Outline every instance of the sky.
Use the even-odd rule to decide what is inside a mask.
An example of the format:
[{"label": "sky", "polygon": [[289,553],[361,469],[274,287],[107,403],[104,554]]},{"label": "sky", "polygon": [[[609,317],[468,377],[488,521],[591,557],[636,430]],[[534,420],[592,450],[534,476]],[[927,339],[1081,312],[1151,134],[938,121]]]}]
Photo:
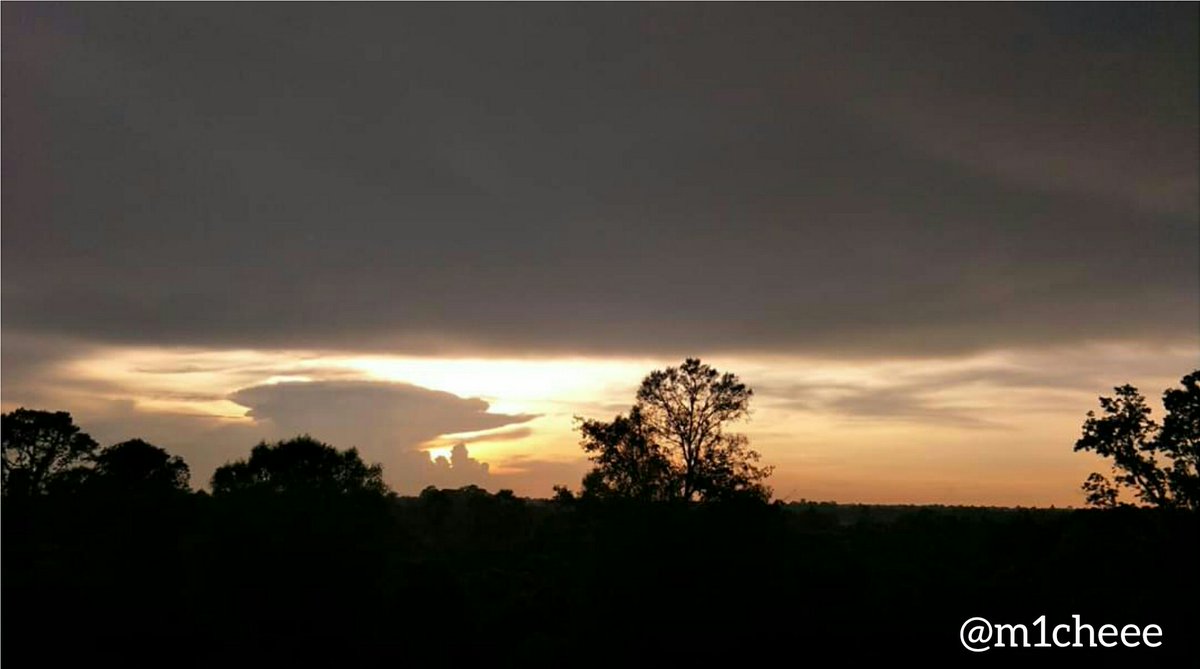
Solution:
[{"label": "sky", "polygon": [[3,4],[2,377],[2,406],[64,410],[103,444],[140,436],[187,459],[195,486],[257,443],[306,433],[380,463],[397,491],[474,484],[540,497],[587,471],[574,417],[607,419],[629,409],[642,376],[693,355],[754,388],[751,419],[736,427],[776,470],[770,481],[778,498],[858,502],[1080,506],[1085,475],[1107,466],[1095,456],[1071,451],[1087,411],[1115,386],[1132,382],[1154,400],[1200,364],[1200,61],[1196,4],[551,4]]}]

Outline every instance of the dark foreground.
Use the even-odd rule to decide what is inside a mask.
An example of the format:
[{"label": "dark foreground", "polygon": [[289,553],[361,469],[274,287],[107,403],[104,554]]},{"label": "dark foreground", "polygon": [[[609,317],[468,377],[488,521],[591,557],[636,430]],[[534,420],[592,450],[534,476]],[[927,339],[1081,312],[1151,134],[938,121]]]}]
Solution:
[{"label": "dark foreground", "polygon": [[[530,501],[468,489],[397,499],[273,495],[39,499],[34,503],[6,500],[3,510],[3,659],[4,666],[389,666],[431,662],[446,666],[671,666],[761,663],[826,666],[848,659],[951,658],[958,666],[1023,662],[1178,667],[1195,659],[1200,642],[1197,515],[1141,510],[1090,511],[750,504],[699,508]],[[960,645],[959,629],[969,617],[1028,626],[1031,644],[1039,642],[1036,619],[1045,614],[1048,626],[1073,623],[1073,613],[1092,627],[1159,624],[1163,631],[1158,648],[999,648],[972,654]]]}]

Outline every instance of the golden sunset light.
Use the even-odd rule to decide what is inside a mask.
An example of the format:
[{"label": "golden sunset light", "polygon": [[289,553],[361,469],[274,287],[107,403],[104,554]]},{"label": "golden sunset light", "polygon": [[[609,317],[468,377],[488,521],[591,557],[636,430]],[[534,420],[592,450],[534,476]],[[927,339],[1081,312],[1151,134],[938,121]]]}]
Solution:
[{"label": "golden sunset light", "polygon": [[[1105,344],[1074,351],[1002,351],[950,358],[851,360],[774,356],[729,356],[714,359],[724,368],[738,369],[755,391],[752,414],[740,427],[775,465],[780,495],[876,502],[899,502],[925,490],[924,502],[1077,505],[1080,497],[1069,486],[1092,466],[1060,446],[1075,440],[1080,416],[1105,389],[1104,378],[1122,374],[1148,388],[1171,386],[1173,369],[1186,366],[1195,354],[1185,345],[1148,349],[1135,345]],[[449,455],[452,444],[466,442],[473,457],[488,464],[502,486],[507,472],[527,474],[510,485],[521,494],[544,494],[559,481],[521,464],[532,458],[585,466],[578,450],[575,417],[603,418],[627,410],[643,372],[670,361],[650,358],[425,358],[312,351],[214,351],[135,348],[97,348],[90,356],[63,363],[57,372],[64,401],[80,388],[144,415],[181,423],[181,434],[204,431],[202,417],[234,421],[252,439],[283,437],[267,414],[259,416],[230,397],[241,388],[343,380],[409,385],[485,402],[488,415],[530,417],[483,430],[450,430],[417,443],[386,442],[374,453],[386,463],[388,450],[417,450],[433,458]],[[340,443],[353,433],[325,435]],[[1015,480],[1012,472],[1029,470]]]}]

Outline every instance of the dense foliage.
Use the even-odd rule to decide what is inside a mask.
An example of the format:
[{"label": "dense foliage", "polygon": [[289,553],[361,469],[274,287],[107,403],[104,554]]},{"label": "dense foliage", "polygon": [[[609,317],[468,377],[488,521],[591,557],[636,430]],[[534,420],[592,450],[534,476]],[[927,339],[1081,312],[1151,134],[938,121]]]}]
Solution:
[{"label": "dense foliage", "polygon": [[1161,425],[1154,421],[1144,396],[1132,385],[1114,387],[1115,397],[1100,397],[1102,416],[1090,410],[1074,450],[1094,452],[1110,460],[1112,480],[1100,473],[1092,473],[1083,485],[1089,504],[1108,508],[1122,504],[1121,491],[1129,491],[1139,503],[1161,507],[1183,507],[1200,511],[1200,369],[1182,377],[1181,388],[1165,390],[1162,401],[1167,414]]},{"label": "dense foliage", "polygon": [[720,372],[692,357],[679,366],[654,371],[645,377],[638,390],[636,402],[627,415],[617,415],[611,422],[579,419],[582,446],[596,466],[584,480],[584,496],[654,500],[718,501],[736,498],[770,499],[771,489],[764,484],[773,468],[758,466],[760,454],[749,448],[746,436],[728,431],[730,425],[747,417],[753,391],[732,374]]}]

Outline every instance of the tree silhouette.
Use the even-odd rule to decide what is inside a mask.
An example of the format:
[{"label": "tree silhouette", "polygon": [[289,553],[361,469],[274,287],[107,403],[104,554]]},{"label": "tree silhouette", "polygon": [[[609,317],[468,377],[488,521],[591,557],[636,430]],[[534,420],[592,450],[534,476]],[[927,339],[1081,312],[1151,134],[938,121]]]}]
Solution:
[{"label": "tree silhouette", "polygon": [[130,491],[154,493],[189,492],[190,471],[183,459],[177,456],[171,456],[167,451],[139,439],[133,439],[110,446],[102,450],[95,458],[95,468],[92,475],[96,485],[116,491]]},{"label": "tree silhouette", "polygon": [[637,393],[637,401],[628,416],[619,415],[611,422],[581,421],[582,444],[597,466],[585,479],[585,493],[657,499],[712,500],[734,497],[770,498],[771,490],[762,483],[773,469],[756,465],[761,455],[749,448],[746,436],[725,431],[725,426],[747,417],[753,392],[733,374],[720,372],[692,357],[679,366],[651,372],[642,382]]},{"label": "tree silhouette", "polygon": [[634,406],[627,417],[622,415],[609,422],[583,419],[578,428],[582,435],[581,445],[597,466],[583,481],[583,495],[587,497],[622,497],[646,500],[670,500],[677,492],[672,477],[671,463],[661,445],[656,441],[639,408]]},{"label": "tree silhouette", "polygon": [[1181,381],[1182,389],[1167,389],[1162,398],[1167,414],[1161,426],[1150,418],[1151,411],[1136,387],[1129,384],[1114,388],[1116,396],[1099,398],[1103,416],[1089,410],[1083,428],[1083,435],[1075,444],[1074,451],[1092,451],[1111,460],[1112,480],[1099,473],[1091,473],[1082,486],[1091,505],[1103,507],[1117,506],[1122,488],[1131,491],[1138,500],[1151,506],[1200,508],[1200,369],[1185,376]]},{"label": "tree silhouette", "polygon": [[212,476],[211,484],[214,495],[227,494],[242,491],[257,491],[282,493],[387,495],[388,489],[382,478],[382,466],[377,464],[368,466],[353,447],[345,452],[305,435],[270,445],[264,442],[254,447],[248,460],[239,460],[218,468]]},{"label": "tree silhouette", "polygon": [[45,494],[58,478],[78,478],[76,470],[90,464],[94,458],[98,443],[75,425],[69,413],[34,410],[21,408],[2,416],[3,492],[4,496],[22,496]]}]

